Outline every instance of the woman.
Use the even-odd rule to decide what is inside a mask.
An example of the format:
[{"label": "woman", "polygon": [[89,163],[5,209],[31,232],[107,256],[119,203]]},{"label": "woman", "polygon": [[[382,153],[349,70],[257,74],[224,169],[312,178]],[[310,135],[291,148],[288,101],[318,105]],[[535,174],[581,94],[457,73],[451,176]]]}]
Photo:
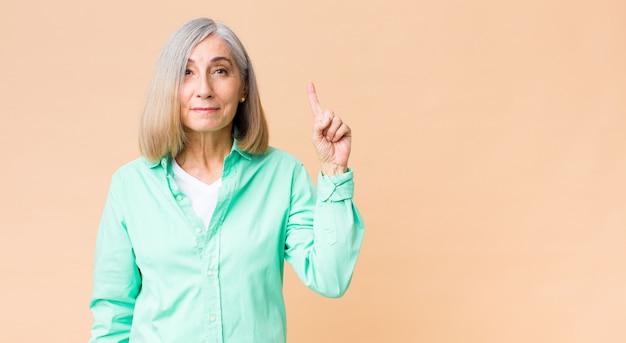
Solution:
[{"label": "woman", "polygon": [[288,261],[301,279],[309,288],[327,297],[339,297],[347,290],[363,237],[362,220],[352,200],[353,190],[352,171],[347,168],[351,136],[350,128],[330,111],[321,111],[313,83],[308,85],[308,96],[314,117],[313,140],[321,165],[317,191],[303,165],[289,154],[268,146],[268,132],[251,63],[240,41],[229,28],[202,17],[186,23],[171,36],[162,51],[141,117],[139,138],[142,157],[120,168],[114,175],[98,233],[91,309],[94,317],[91,342],[284,342],[286,338],[285,310],[282,289],[284,260]]}]

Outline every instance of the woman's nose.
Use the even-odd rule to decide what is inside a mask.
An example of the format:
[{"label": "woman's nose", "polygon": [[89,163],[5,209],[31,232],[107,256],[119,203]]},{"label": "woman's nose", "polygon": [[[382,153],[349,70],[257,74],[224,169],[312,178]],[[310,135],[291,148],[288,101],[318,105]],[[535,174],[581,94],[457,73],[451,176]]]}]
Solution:
[{"label": "woman's nose", "polygon": [[207,75],[204,76],[199,78],[197,88],[196,94],[198,97],[205,98],[209,98],[213,96],[213,91],[211,86],[210,77]]}]

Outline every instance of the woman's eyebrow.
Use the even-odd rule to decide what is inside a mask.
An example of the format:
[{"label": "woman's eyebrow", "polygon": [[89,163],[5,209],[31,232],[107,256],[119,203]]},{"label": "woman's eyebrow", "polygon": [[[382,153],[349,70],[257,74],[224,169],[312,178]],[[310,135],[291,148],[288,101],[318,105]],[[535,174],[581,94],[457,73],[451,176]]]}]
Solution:
[{"label": "woman's eyebrow", "polygon": [[[226,61],[231,64],[232,64],[232,62],[230,58],[222,56],[216,56],[210,60],[210,62],[225,61]],[[187,63],[189,64],[193,64],[197,63],[191,58],[188,58]]]}]

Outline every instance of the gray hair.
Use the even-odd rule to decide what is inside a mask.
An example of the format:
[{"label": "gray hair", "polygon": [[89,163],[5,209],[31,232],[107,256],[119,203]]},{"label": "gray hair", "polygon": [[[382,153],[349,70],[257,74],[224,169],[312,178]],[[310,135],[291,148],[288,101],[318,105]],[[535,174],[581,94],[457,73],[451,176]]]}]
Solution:
[{"label": "gray hair", "polygon": [[168,154],[175,157],[183,148],[186,140],[180,116],[179,90],[183,80],[188,59],[193,49],[209,35],[216,34],[226,42],[235,58],[243,84],[247,92],[246,100],[238,106],[233,124],[240,148],[252,154],[261,154],[267,151],[269,136],[267,125],[258,90],[255,76],[250,59],[240,40],[230,28],[207,18],[199,18],[186,22],[170,36],[163,48],[157,61],[153,78],[141,113],[139,127],[139,145],[142,156],[151,161],[155,161]]}]

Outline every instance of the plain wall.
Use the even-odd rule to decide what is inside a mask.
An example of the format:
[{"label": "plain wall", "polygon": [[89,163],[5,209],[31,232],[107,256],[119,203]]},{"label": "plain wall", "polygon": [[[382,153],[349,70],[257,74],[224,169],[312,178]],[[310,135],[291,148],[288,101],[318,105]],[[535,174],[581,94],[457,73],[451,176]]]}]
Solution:
[{"label": "plain wall", "polygon": [[271,144],[295,154],[314,175],[318,167],[310,140],[311,120],[304,86],[308,80],[315,80],[323,107],[332,108],[352,126],[354,136],[351,166],[355,170],[356,200],[366,222],[365,240],[351,286],[344,299],[328,300],[306,289],[288,266],[285,281],[290,342],[626,342],[626,4],[623,0],[573,1],[545,0],[515,1],[482,0],[292,1],[41,1],[2,0],[0,7],[0,138],[2,193],[0,203],[0,342],[86,342],[92,319],[88,309],[96,232],[112,172],[137,156],[136,123],[158,52],[171,32],[188,19],[207,15],[232,27],[246,45],[254,63],[271,129]]}]

